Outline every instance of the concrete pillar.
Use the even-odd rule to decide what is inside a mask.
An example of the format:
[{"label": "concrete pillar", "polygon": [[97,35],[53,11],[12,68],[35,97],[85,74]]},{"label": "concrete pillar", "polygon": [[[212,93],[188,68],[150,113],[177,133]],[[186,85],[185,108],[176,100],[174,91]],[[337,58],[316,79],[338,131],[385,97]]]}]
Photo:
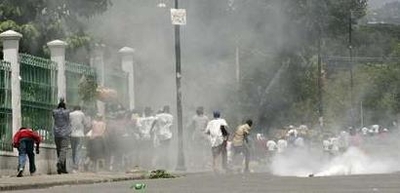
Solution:
[{"label": "concrete pillar", "polygon": [[47,45],[49,47],[51,54],[51,60],[57,63],[58,68],[57,75],[57,84],[58,90],[57,95],[58,99],[63,98],[67,103],[66,94],[66,86],[65,65],[65,49],[67,45],[68,44],[63,41],[59,40],[53,40],[55,41],[48,42]]},{"label": "concrete pillar", "polygon": [[128,73],[128,86],[129,102],[129,106],[130,110],[133,110],[135,107],[135,91],[134,72],[134,63],[133,59],[134,49],[133,49],[129,47],[124,47],[120,49],[119,52],[121,55],[121,64],[122,70]]},{"label": "concrete pillar", "polygon": [[[96,44],[94,48],[94,51],[91,60],[91,66],[95,68],[96,69],[97,83],[100,86],[105,86],[105,74],[104,55],[104,51],[105,45],[103,44]],[[97,101],[97,105],[98,113],[104,116],[105,114],[105,106],[104,102],[100,101]]]},{"label": "concrete pillar", "polygon": [[12,112],[12,127],[13,135],[18,131],[21,126],[21,105],[20,82],[20,64],[18,59],[19,49],[19,41],[22,37],[22,34],[11,30],[9,30],[0,34],[0,38],[3,42],[3,48],[4,60],[11,63],[11,90]]}]

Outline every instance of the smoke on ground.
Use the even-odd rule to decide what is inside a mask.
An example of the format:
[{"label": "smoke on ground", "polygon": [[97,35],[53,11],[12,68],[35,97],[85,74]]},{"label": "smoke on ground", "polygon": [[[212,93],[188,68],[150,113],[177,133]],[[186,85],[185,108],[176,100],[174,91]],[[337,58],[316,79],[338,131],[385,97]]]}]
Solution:
[{"label": "smoke on ground", "polygon": [[285,154],[277,155],[274,157],[270,166],[271,171],[274,175],[285,176],[307,177],[311,175],[318,177],[325,176],[352,175],[390,173],[400,171],[399,165],[397,162],[398,153],[395,153],[394,149],[390,149],[383,146],[378,148],[363,149],[355,147],[350,147],[344,152],[336,156],[324,154],[321,149],[315,150],[293,150]]}]

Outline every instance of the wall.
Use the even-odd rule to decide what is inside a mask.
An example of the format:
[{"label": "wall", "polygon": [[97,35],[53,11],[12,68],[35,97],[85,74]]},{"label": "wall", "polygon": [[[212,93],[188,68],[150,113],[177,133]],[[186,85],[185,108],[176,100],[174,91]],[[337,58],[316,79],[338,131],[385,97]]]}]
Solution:
[{"label": "wall", "polygon": [[[40,148],[40,154],[35,154],[35,158],[37,170],[36,175],[44,174],[57,174],[56,167],[56,163],[57,159],[55,147],[50,145],[43,144]],[[14,156],[13,153],[7,152],[0,152],[0,176],[11,176],[16,175],[18,161],[17,152]],[[24,172],[24,175],[29,175],[29,163],[27,159]],[[71,170],[70,164],[70,160],[67,160],[67,170]],[[67,158],[72,158],[69,150]]]}]

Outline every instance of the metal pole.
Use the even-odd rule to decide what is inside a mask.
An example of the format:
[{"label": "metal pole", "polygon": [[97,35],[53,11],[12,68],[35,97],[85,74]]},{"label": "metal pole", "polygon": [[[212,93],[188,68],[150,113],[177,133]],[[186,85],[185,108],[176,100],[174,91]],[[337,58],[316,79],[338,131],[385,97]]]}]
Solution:
[{"label": "metal pole", "polygon": [[240,81],[240,66],[239,51],[239,46],[237,42],[235,54],[236,71],[236,79],[238,87],[239,89]]},{"label": "metal pole", "polygon": [[363,109],[363,102],[361,101],[360,107],[361,121],[361,128],[364,127],[364,117],[363,112],[364,114]]},{"label": "metal pole", "polygon": [[[179,24],[174,26],[175,38],[175,47],[176,69],[176,88],[177,102],[178,134],[178,150],[177,165],[176,170],[180,171],[184,171],[186,170],[184,157],[183,146],[183,131],[182,110],[182,103],[181,82],[181,58],[180,37],[180,28]],[[175,0],[175,9],[178,9],[178,0]]]},{"label": "metal pole", "polygon": [[322,75],[321,58],[321,30],[319,30],[318,39],[318,108],[320,127],[321,132],[323,129],[323,110],[322,93]]},{"label": "metal pole", "polygon": [[352,12],[350,9],[349,18],[349,23],[348,27],[349,27],[349,48],[350,66],[350,102],[351,107],[350,111],[351,115],[351,125],[353,128],[354,124],[354,103],[353,94],[354,96],[353,90],[354,86],[353,75],[353,60],[352,43]]}]

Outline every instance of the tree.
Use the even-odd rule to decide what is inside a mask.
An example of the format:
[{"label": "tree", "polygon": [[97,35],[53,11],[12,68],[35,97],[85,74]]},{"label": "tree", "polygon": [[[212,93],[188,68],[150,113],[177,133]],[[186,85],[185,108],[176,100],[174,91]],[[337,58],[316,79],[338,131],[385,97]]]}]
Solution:
[{"label": "tree", "polygon": [[85,27],[81,21],[85,18],[90,18],[105,11],[111,4],[110,0],[81,0],[77,1],[71,0],[3,0],[0,4],[0,32],[1,32],[11,29],[22,33],[24,37],[21,42],[21,52],[25,52],[40,56],[43,56],[48,54],[45,48],[46,42],[56,39],[64,39],[68,44],[68,54],[69,54],[78,48],[87,47],[91,38],[85,31]]},{"label": "tree", "polygon": [[[276,97],[271,97],[263,104],[255,108],[261,108],[261,122],[270,124],[280,120],[278,123],[280,125],[292,122],[316,122],[318,119],[317,106],[318,102],[316,81],[318,77],[316,56],[317,56],[320,41],[322,52],[334,52],[343,53],[347,47],[347,37],[349,22],[355,21],[364,16],[366,11],[367,1],[363,0],[298,0],[296,1],[281,1],[278,8],[284,12],[284,16],[281,22],[282,23],[280,35],[284,37],[274,65],[282,65],[287,63],[288,67],[280,81],[279,89],[275,93]],[[341,46],[333,47],[326,42],[334,42]],[[279,104],[279,108],[273,108],[270,104]],[[279,109],[280,113],[274,113]]]}]

